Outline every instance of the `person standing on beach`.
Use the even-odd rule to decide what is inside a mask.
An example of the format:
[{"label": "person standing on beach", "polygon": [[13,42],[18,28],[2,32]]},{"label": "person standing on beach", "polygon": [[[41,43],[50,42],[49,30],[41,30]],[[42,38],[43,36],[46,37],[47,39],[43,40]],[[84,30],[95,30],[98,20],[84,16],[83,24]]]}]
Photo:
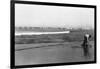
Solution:
[{"label": "person standing on beach", "polygon": [[85,33],[84,38],[82,45],[83,50],[84,54],[85,57],[89,57],[90,56],[89,51],[89,40],[91,37],[91,35],[87,34],[86,35]]}]

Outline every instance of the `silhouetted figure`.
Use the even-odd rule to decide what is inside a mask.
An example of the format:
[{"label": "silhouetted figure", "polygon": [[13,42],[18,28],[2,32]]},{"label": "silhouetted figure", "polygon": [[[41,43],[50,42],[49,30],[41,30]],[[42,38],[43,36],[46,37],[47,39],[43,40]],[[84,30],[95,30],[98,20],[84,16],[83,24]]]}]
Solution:
[{"label": "silhouetted figure", "polygon": [[89,57],[90,56],[89,51],[89,40],[91,37],[91,35],[87,34],[86,35],[85,33],[84,38],[82,46],[84,54],[85,57]]}]

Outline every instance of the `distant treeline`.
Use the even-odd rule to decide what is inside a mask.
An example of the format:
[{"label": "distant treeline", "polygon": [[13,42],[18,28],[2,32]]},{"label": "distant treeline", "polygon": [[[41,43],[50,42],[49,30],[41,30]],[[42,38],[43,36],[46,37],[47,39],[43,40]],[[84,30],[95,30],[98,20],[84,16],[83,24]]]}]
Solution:
[{"label": "distant treeline", "polygon": [[[28,32],[27,31],[40,32],[58,32],[61,31],[59,32],[64,31],[71,31],[84,30],[83,28],[69,28],[57,27],[28,27],[24,26],[26,27],[15,27],[15,32],[26,32],[24,31]],[[90,30],[90,29],[89,28],[89,30]]]},{"label": "distant treeline", "polygon": [[54,32],[63,31],[67,31],[69,29],[57,27],[15,27],[15,31],[18,31],[16,32],[21,31],[28,31],[41,32]]}]

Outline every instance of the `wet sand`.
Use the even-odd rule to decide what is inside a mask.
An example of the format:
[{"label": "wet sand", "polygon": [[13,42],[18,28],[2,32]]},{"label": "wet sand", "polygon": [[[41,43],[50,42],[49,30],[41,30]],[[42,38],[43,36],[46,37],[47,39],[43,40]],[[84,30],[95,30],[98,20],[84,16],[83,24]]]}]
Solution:
[{"label": "wet sand", "polygon": [[80,45],[82,43],[80,42],[74,42],[68,43],[70,42],[60,43],[50,43],[34,44],[21,44],[17,45],[16,43],[15,48],[15,65],[30,65],[41,64],[56,63],[64,63],[73,62],[88,61],[93,61],[94,59],[94,43],[93,41],[89,43],[93,46],[89,49],[90,55],[90,57],[89,58],[85,58],[83,54],[84,54],[83,51],[83,50]]}]

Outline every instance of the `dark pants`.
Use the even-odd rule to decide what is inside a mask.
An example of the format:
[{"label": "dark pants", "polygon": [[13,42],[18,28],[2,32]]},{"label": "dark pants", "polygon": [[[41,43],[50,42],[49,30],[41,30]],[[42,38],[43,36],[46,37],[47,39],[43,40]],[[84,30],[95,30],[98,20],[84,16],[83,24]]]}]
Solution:
[{"label": "dark pants", "polygon": [[83,52],[85,57],[89,57],[89,45],[87,44],[83,44],[82,48],[83,46]]}]

